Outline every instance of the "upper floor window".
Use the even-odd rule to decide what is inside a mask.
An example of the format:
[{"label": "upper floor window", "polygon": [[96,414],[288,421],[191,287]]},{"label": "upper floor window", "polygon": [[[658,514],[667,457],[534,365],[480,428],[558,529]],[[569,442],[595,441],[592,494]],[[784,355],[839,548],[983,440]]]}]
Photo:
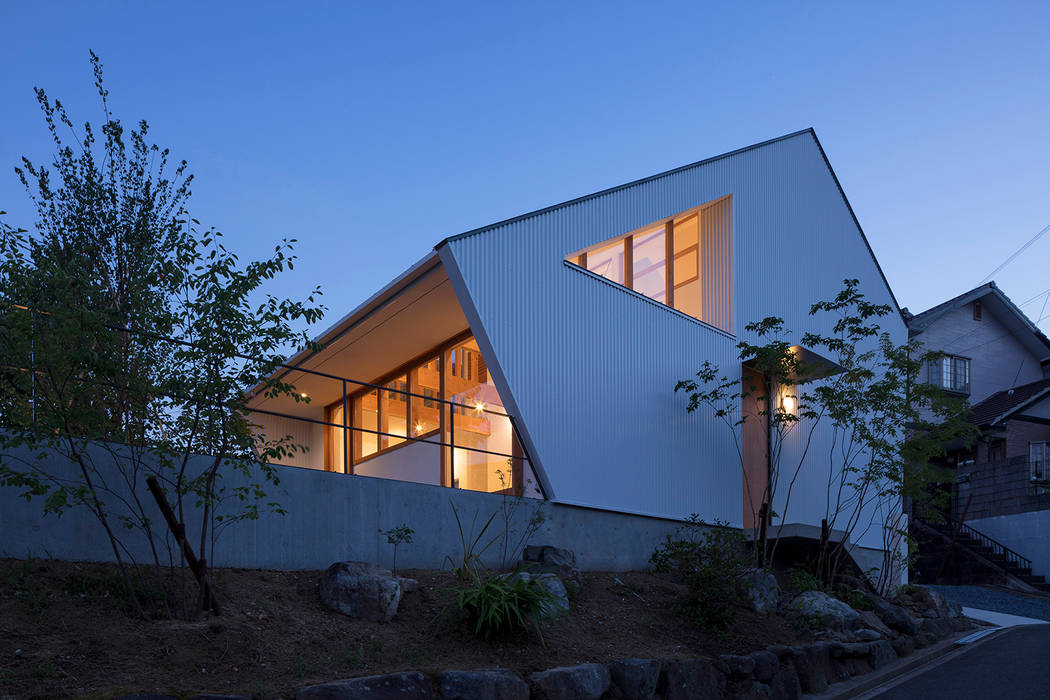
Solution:
[{"label": "upper floor window", "polygon": [[973,302],[973,319],[976,321],[982,321],[982,305],[980,300],[978,300]]},{"label": "upper floor window", "polygon": [[1050,460],[1050,443],[1044,442],[1029,442],[1030,454],[1029,461],[1031,472],[1031,479],[1034,481],[1045,481],[1050,479],[1048,460]]},{"label": "upper floor window", "polygon": [[939,359],[931,361],[929,365],[929,382],[943,388],[948,391],[964,394],[970,394],[970,359],[960,356],[946,355]]},{"label": "upper floor window", "polygon": [[727,196],[574,253],[566,258],[572,263],[727,332],[733,333],[733,240],[731,218],[731,198]]}]

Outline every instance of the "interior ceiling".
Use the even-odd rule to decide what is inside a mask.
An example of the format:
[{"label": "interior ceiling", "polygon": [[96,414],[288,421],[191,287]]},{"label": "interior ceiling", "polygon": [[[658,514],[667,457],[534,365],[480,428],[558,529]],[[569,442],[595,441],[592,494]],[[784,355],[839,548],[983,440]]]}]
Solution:
[{"label": "interior ceiling", "polygon": [[[349,327],[329,342],[325,348],[301,363],[302,367],[349,379],[371,382],[468,329],[468,323],[443,266],[438,265],[380,306],[351,321]],[[329,404],[341,398],[342,386],[340,381],[292,370],[282,380],[292,382],[298,392],[306,393],[310,398],[310,405],[299,404],[299,410],[295,410],[296,403],[290,399],[268,399],[261,397],[251,403],[256,407],[298,413]],[[360,387],[348,383],[348,394]]]}]

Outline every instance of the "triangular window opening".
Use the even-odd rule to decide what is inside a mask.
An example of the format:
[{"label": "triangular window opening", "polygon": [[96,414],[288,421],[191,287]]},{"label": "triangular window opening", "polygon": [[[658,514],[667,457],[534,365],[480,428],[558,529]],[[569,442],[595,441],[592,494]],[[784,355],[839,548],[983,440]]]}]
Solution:
[{"label": "triangular window opening", "polygon": [[731,196],[726,196],[625,234],[575,252],[566,257],[567,261],[729,333],[733,333],[733,241]]}]

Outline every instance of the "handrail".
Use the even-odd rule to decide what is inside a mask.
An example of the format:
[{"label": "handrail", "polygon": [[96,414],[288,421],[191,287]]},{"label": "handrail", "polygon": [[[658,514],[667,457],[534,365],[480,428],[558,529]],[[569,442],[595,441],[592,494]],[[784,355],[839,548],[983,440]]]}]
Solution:
[{"label": "handrail", "polygon": [[959,532],[963,533],[983,546],[991,549],[993,553],[1004,558],[1009,562],[1020,568],[1032,570],[1032,561],[1007,546],[963,522],[958,521],[950,515],[936,508],[936,513],[942,517],[953,529],[958,528]]}]

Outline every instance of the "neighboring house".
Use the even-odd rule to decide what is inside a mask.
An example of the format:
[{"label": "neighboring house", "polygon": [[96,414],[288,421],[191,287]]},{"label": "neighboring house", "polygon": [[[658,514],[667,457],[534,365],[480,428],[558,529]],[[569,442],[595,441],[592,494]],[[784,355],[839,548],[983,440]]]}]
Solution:
[{"label": "neighboring house", "polygon": [[[448,238],[318,338],[324,349],[295,355],[283,375],[310,401],[254,397],[255,418],[269,438],[290,435],[312,448],[290,463],[301,467],[481,491],[543,496],[557,503],[676,520],[694,513],[737,526],[753,526],[753,500],[763,484],[746,493],[738,454],[729,430],[710,414],[685,412],[685,397],[672,391],[679,380],[692,377],[706,359],[737,376],[743,371],[736,346],[748,321],[779,315],[799,338],[807,329],[829,334],[832,329],[815,327],[809,306],[840,291],[844,278],[856,278],[870,301],[899,308],[814,132],[809,129]],[[786,520],[818,527],[825,512],[827,454],[832,438],[830,428],[814,436],[810,462],[795,487]],[[760,429],[745,444],[745,458],[756,482],[766,478],[768,433]],[[854,542],[875,554],[882,546],[884,532],[877,526],[856,535]],[[885,323],[895,343],[907,339],[903,318],[896,312]],[[801,440],[791,438],[785,446],[785,463],[802,452]],[[771,510],[785,513],[782,501]]]},{"label": "neighboring house", "polygon": [[923,379],[944,387],[948,392],[968,399],[971,405],[969,420],[982,431],[976,446],[951,451],[947,462],[957,470],[952,502],[953,516],[998,541],[1033,561],[1033,570],[1039,574],[1050,574],[1050,471],[1046,465],[1050,454],[1050,341],[992,281],[919,314],[906,314],[910,337],[922,343],[924,349],[946,353],[943,359],[926,367]]}]

